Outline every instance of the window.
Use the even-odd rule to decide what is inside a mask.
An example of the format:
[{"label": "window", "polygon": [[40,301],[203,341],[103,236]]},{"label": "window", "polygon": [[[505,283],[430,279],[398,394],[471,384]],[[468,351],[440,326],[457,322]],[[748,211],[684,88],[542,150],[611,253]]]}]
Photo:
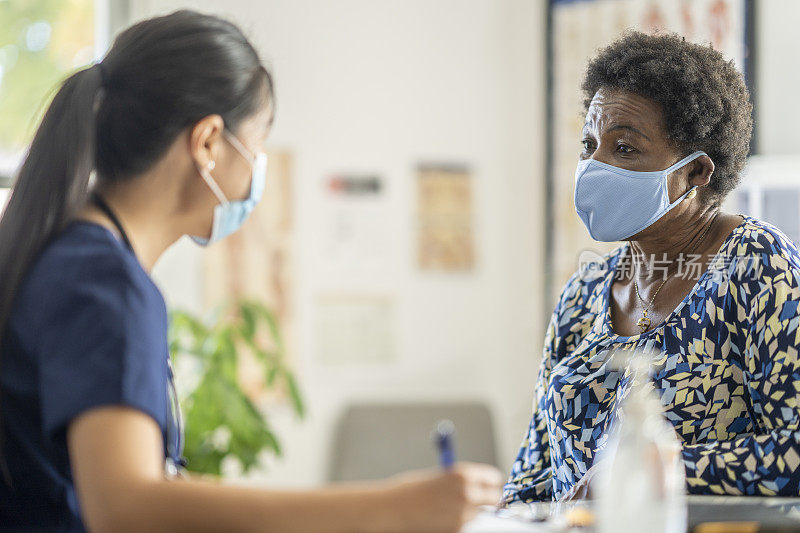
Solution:
[{"label": "window", "polygon": [[[59,84],[66,76],[103,55],[108,45],[111,28],[126,23],[127,0],[0,0],[0,75],[0,193],[9,186],[40,120]],[[0,195],[0,207],[5,198]]]}]

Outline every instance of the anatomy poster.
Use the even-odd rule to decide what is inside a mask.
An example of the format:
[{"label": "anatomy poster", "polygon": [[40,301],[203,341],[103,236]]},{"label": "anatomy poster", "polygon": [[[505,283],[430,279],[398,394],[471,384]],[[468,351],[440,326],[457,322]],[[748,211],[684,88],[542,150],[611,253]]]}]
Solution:
[{"label": "anatomy poster", "polygon": [[[268,167],[265,190],[262,198],[241,229],[209,247],[206,256],[205,304],[207,308],[214,308],[221,304],[242,298],[259,301],[271,310],[275,315],[288,358],[291,359],[292,348],[291,267],[291,243],[293,228],[291,168],[291,159],[289,153],[272,151],[268,155]],[[257,363],[243,353],[240,376],[244,390],[256,401],[264,401],[263,386],[264,372],[247,370]]]}]

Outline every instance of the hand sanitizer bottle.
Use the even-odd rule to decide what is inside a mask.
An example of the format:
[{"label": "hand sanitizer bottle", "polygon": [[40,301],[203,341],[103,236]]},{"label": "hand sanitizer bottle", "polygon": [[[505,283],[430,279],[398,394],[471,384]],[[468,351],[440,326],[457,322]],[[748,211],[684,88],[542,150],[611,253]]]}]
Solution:
[{"label": "hand sanitizer bottle", "polygon": [[672,426],[663,416],[663,407],[648,378],[650,354],[635,352],[629,359],[629,367],[632,372],[629,390],[620,402],[606,447],[598,453],[598,461],[604,461],[604,468],[598,472],[596,489],[597,532],[604,533],[646,532],[651,533],[682,533],[686,531],[687,512],[686,507],[685,470],[682,462],[680,442]]}]

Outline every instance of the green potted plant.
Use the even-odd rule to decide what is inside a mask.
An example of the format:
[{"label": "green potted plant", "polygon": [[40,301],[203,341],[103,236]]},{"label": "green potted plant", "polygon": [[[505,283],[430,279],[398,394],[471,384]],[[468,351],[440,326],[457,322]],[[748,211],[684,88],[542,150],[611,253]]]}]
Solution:
[{"label": "green potted plant", "polygon": [[216,309],[208,322],[182,309],[170,312],[169,344],[170,356],[176,368],[184,362],[193,368],[197,383],[181,400],[185,426],[185,440],[184,453],[188,461],[188,469],[194,472],[221,475],[223,459],[237,458],[244,474],[258,464],[258,456],[264,449],[281,456],[281,445],[267,419],[242,388],[238,372],[245,351],[253,356],[264,375],[264,387],[284,393],[289,398],[294,414],[304,417],[304,404],[295,376],[286,363],[284,346],[275,317],[263,304],[243,299]]}]

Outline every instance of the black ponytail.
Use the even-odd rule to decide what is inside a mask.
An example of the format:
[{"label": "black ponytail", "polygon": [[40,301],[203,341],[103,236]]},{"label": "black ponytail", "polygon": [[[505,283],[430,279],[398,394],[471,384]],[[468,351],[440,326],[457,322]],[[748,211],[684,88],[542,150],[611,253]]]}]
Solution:
[{"label": "black ponytail", "polygon": [[[68,78],[55,96],[36,133],[24,162],[15,181],[11,196],[3,213],[0,225],[0,325],[5,326],[11,310],[14,294],[28,267],[48,239],[62,228],[71,215],[84,204],[88,189],[89,177],[94,165],[95,127],[93,116],[95,97],[101,85],[101,70],[96,66],[79,71]],[[5,482],[11,483],[5,456],[0,464]],[[4,441],[2,424],[0,424],[0,442]]]},{"label": "black ponytail", "polygon": [[[261,63],[256,51],[236,26],[222,19],[188,10],[139,22],[121,33],[101,63],[79,71],[66,79],[44,115],[13,185],[11,195],[0,220],[0,364],[3,342],[17,291],[28,269],[46,244],[63,230],[88,200],[93,170],[98,184],[135,178],[153,166],[182,131],[208,115],[221,114],[227,128],[235,130],[242,121],[269,104],[275,111],[271,76]],[[0,415],[0,467],[6,484],[12,485],[6,459],[3,454],[4,432]],[[2,410],[2,394],[0,390],[0,414]]]}]

